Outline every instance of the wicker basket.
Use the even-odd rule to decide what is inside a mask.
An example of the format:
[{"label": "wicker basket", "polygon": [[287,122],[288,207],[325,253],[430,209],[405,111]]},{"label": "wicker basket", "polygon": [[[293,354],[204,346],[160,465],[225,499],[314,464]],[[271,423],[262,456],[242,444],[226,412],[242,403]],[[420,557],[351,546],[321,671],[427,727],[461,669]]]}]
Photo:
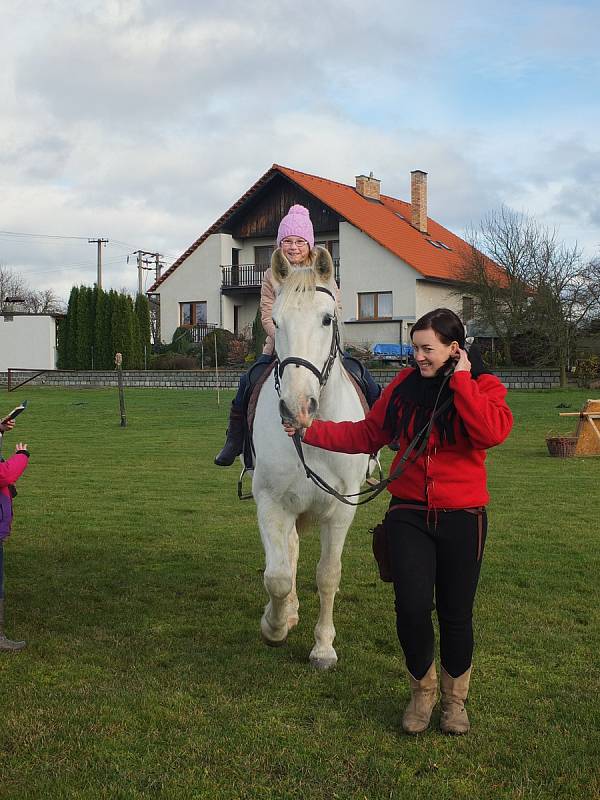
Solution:
[{"label": "wicker basket", "polygon": [[567,436],[551,436],[546,438],[546,443],[550,456],[564,458],[574,456],[577,442],[577,437]]}]

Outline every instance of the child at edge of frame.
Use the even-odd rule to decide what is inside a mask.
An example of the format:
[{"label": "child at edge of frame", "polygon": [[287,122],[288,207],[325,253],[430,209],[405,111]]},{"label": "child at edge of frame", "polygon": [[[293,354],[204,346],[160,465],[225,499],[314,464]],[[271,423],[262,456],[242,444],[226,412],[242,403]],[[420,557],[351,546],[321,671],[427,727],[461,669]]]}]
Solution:
[{"label": "child at edge of frame", "polygon": [[[26,641],[15,641],[6,637],[4,630],[4,541],[10,535],[13,517],[13,499],[16,494],[15,484],[25,470],[28,464],[29,456],[26,443],[18,442],[15,448],[15,453],[6,460],[0,457],[0,651],[15,652],[22,650],[26,645]],[[14,428],[15,422],[11,419],[0,420],[0,443],[4,434]]]}]

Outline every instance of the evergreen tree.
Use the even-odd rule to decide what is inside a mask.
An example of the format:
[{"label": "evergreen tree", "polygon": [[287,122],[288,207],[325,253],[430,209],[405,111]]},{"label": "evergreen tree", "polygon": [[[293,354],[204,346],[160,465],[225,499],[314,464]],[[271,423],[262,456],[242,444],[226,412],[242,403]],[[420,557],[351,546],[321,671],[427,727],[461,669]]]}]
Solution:
[{"label": "evergreen tree", "polygon": [[89,322],[91,298],[91,291],[89,287],[81,286],[79,290],[76,312],[76,327],[77,333],[75,345],[75,369],[89,369],[91,366],[91,351],[92,341],[91,332],[89,328]]},{"label": "evergreen tree", "polygon": [[137,294],[135,302],[135,313],[138,323],[139,338],[142,357],[141,367],[145,367],[149,355],[151,351],[151,330],[150,307],[148,299],[145,295]]},{"label": "evergreen tree", "polygon": [[90,368],[97,369],[97,359],[95,349],[94,335],[95,331],[95,326],[96,310],[98,294],[98,289],[95,284],[91,289],[88,289],[88,295],[89,299],[88,310],[87,327],[89,339],[90,363]]},{"label": "evergreen tree", "polygon": [[79,296],[79,288],[73,285],[69,298],[67,314],[67,324],[65,334],[64,357],[64,364],[62,365],[64,369],[76,369],[77,318],[77,311]]},{"label": "evergreen tree", "polygon": [[68,333],[68,318],[66,315],[64,318],[57,320],[57,337],[58,341],[57,350],[57,369],[68,369],[68,365],[66,348]]},{"label": "evergreen tree", "polygon": [[133,337],[133,306],[131,300],[126,294],[115,294],[111,320],[113,353],[121,352],[123,359],[123,368],[131,370],[134,358]]},{"label": "evergreen tree", "polygon": [[94,352],[94,363],[95,369],[102,370],[108,368],[107,363],[107,350],[104,335],[104,326],[105,318],[104,318],[106,303],[106,293],[100,288],[97,293],[94,328],[93,344]]}]

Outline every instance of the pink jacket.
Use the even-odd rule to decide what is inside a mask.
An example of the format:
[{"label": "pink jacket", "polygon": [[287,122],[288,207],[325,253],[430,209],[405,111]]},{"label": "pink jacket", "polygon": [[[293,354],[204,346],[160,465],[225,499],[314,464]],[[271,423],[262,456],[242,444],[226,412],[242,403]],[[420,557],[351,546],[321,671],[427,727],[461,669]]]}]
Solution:
[{"label": "pink jacket", "polygon": [[23,453],[17,453],[11,457],[6,461],[0,462],[0,541],[8,536],[10,532],[12,521],[12,498],[8,486],[16,482],[26,468],[28,463],[28,456]]},{"label": "pink jacket", "polygon": [[[267,335],[263,349],[263,354],[272,355],[274,350],[275,327],[272,320],[272,310],[276,295],[276,287],[273,280],[271,267],[269,267],[264,274],[261,286],[260,308],[262,325]],[[338,309],[341,309],[339,289],[336,284],[336,298]]]}]

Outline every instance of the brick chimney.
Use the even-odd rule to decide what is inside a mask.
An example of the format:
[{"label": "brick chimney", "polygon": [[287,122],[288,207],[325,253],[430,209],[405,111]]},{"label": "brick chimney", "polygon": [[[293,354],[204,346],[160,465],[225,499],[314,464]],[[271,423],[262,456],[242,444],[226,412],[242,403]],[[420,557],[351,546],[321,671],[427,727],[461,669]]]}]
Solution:
[{"label": "brick chimney", "polygon": [[413,170],[411,174],[411,222],[413,226],[423,233],[427,233],[427,173],[420,170]]},{"label": "brick chimney", "polygon": [[373,177],[372,171],[369,176],[362,175],[356,176],[356,191],[365,198],[380,201],[380,180]]}]

